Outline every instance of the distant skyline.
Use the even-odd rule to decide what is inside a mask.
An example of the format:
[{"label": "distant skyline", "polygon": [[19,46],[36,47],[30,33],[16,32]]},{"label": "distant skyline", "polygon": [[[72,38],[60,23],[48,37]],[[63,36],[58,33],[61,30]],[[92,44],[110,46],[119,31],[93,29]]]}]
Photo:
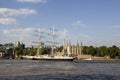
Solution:
[{"label": "distant skyline", "polygon": [[63,34],[63,30],[66,29],[67,33],[67,40],[72,42],[70,43],[75,44],[78,42],[80,43],[82,41],[84,45],[88,45],[99,46],[103,45],[110,46],[114,44],[115,45],[120,46],[120,0],[0,0],[0,43],[4,44],[5,43],[14,43],[18,41],[22,42],[28,46],[35,45],[31,42],[37,39],[33,37],[35,29],[41,28],[44,33],[44,34],[42,35],[46,37],[41,40],[45,43],[48,39],[50,40],[52,39],[45,34],[45,33],[49,33],[51,31],[48,29],[53,27],[53,24],[57,30],[59,31],[55,33],[60,36],[55,40],[61,44],[58,45],[62,44]]}]

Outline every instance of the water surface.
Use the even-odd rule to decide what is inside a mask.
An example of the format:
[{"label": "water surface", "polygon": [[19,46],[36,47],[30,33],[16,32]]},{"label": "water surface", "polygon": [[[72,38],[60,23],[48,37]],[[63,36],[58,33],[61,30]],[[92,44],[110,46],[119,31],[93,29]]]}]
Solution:
[{"label": "water surface", "polygon": [[47,80],[120,80],[120,61],[64,61],[66,62],[62,61],[41,61],[23,60],[0,60],[0,80],[44,80],[42,79]]}]

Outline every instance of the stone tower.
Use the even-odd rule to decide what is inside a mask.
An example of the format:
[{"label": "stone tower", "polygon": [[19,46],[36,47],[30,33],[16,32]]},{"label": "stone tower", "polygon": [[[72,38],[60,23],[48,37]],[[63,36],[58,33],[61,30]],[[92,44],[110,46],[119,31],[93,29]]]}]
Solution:
[{"label": "stone tower", "polygon": [[82,55],[82,49],[83,51],[82,45],[83,47],[82,41],[79,45],[78,41],[76,45],[71,45],[70,41],[67,45],[67,53],[69,54],[78,55]]},{"label": "stone tower", "polygon": [[70,54],[72,53],[71,50],[72,52],[71,47],[71,42],[69,40],[69,43],[67,45],[67,53]]}]

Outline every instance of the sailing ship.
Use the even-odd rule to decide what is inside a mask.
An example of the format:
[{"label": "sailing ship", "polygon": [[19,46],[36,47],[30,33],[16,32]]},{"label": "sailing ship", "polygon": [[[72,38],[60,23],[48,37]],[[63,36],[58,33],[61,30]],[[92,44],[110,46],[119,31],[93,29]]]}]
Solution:
[{"label": "sailing ship", "polygon": [[39,32],[39,43],[38,41],[39,45],[37,51],[37,52],[36,56],[21,56],[22,59],[26,59],[39,60],[44,61],[42,60],[47,61],[73,61],[74,59],[74,57],[69,55],[70,54],[65,53],[65,37],[66,33],[64,29],[64,33],[63,46],[63,55],[55,55],[54,51],[55,52],[54,50],[56,41],[55,43],[55,37],[56,37],[55,33],[55,29],[53,26],[52,30],[52,34],[47,34],[52,36],[52,43],[51,41],[52,47],[51,46],[52,50],[52,51],[50,55],[41,55],[40,52],[40,48],[42,47],[41,44],[41,40],[40,29]]}]

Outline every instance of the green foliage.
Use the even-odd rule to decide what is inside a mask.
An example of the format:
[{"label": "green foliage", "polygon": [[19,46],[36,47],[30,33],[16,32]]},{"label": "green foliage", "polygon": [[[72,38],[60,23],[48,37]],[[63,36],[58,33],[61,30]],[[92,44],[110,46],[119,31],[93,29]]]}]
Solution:
[{"label": "green foliage", "polygon": [[37,49],[35,48],[33,48],[27,51],[30,53],[27,55],[35,56],[36,54]]},{"label": "green foliage", "polygon": [[88,48],[88,46],[84,46],[83,49],[83,54],[85,54],[89,55],[102,57],[109,56],[111,58],[119,58],[120,60],[120,48],[114,45],[114,46],[111,47],[103,46],[98,47],[94,48],[93,46],[89,46]]},{"label": "green foliage", "polygon": [[83,49],[83,54],[92,55],[94,56],[95,54],[95,48],[92,46],[86,47],[88,46],[84,46]]},{"label": "green foliage", "polygon": [[103,46],[99,47],[100,54],[99,55],[99,56],[104,57],[104,56],[108,55],[109,52],[107,51],[109,51],[107,47],[106,46]]},{"label": "green foliage", "polygon": [[82,50],[83,54],[88,54],[87,51],[88,47],[87,46],[83,46],[83,52]]},{"label": "green foliage", "polygon": [[110,47],[109,48],[109,54],[111,58],[115,58],[120,56],[120,49],[118,47],[114,46]]},{"label": "green foliage", "polygon": [[57,48],[57,52],[62,52],[63,48],[63,46],[61,46]]},{"label": "green foliage", "polygon": [[[28,55],[35,56],[37,52],[37,48],[24,49],[15,48],[14,51],[16,56],[17,54],[18,57],[24,55]],[[40,49],[41,55],[47,54],[50,54],[50,50],[52,49],[49,48],[42,48]]]},{"label": "green foliage", "polygon": [[42,48],[40,49],[41,55],[47,54],[50,54],[50,48]]},{"label": "green foliage", "polygon": [[20,55],[23,55],[23,50],[18,48],[15,48],[14,50],[16,56],[17,54],[18,58]]}]

